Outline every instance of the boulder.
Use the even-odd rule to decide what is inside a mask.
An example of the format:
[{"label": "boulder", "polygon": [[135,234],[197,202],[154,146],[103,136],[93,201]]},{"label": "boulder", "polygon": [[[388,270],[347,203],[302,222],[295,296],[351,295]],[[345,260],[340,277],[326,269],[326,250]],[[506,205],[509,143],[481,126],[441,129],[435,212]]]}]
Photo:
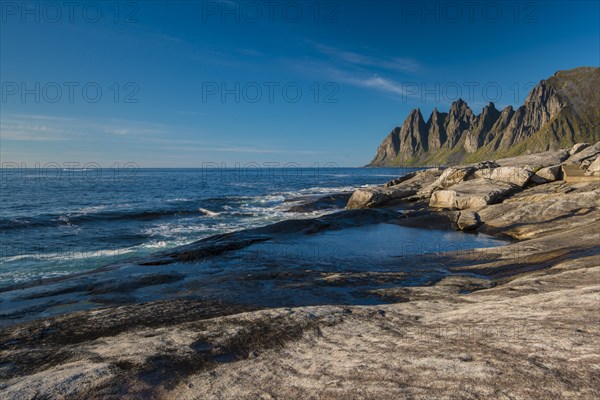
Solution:
[{"label": "boulder", "polygon": [[389,187],[394,186],[413,178],[417,175],[417,172],[412,172],[405,175],[401,176],[400,177],[387,182],[382,186],[386,187]]},{"label": "boulder", "polygon": [[585,148],[581,150],[577,153],[573,155],[566,160],[566,163],[571,164],[580,164],[586,160],[590,161],[595,159],[600,153],[600,142],[599,142],[591,146]]},{"label": "boulder", "polygon": [[351,196],[346,206],[346,209],[368,208],[381,203],[387,200],[387,196],[382,193],[374,188],[366,188],[364,189],[357,189]]},{"label": "boulder", "polygon": [[314,199],[315,198],[302,199],[302,203],[290,207],[286,212],[306,213],[320,210],[342,208],[346,205],[352,193],[336,193],[329,195]]},{"label": "boulder", "polygon": [[452,167],[444,171],[441,175],[436,181],[435,184],[437,188],[447,188],[464,181],[475,169],[472,167]]},{"label": "boulder", "polygon": [[501,166],[492,161],[485,161],[479,163],[475,165],[475,170],[469,178],[475,179],[482,178],[487,179],[491,176],[491,172],[496,168]]},{"label": "boulder", "polygon": [[[408,174],[395,180],[389,182],[383,186],[378,186],[358,189],[352,194],[346,206],[346,209],[369,208],[381,206],[393,200],[403,199],[417,194],[425,186],[430,186],[442,173],[443,169],[437,168],[433,168]],[[429,197],[431,190],[418,195],[421,197]]]},{"label": "boulder", "polygon": [[441,175],[444,169],[440,168],[432,168],[423,170],[412,172],[398,178],[390,181],[383,185],[386,187],[396,186],[402,183],[403,185],[418,184],[423,185],[432,183]]},{"label": "boulder", "polygon": [[495,162],[501,166],[531,167],[532,169],[560,164],[569,158],[569,152],[566,150],[559,150],[557,151],[551,151],[508,158],[500,159]]},{"label": "boulder", "polygon": [[464,209],[478,209],[490,204],[494,204],[520,187],[510,183],[485,179],[474,179],[468,181],[462,182],[455,185],[448,189],[433,191],[430,201],[429,206],[436,208],[446,208],[463,210]]},{"label": "boulder", "polygon": [[477,170],[486,169],[491,169],[499,167],[500,165],[493,161],[484,161],[477,164],[476,163],[476,168]]},{"label": "boulder", "polygon": [[457,225],[460,230],[473,230],[480,226],[481,221],[478,214],[474,212],[470,211],[461,211],[458,216]]},{"label": "boulder", "polygon": [[380,206],[392,200],[408,197],[416,194],[417,190],[415,187],[408,187],[396,188],[392,187],[388,188],[382,187],[373,187],[369,188],[362,188],[355,191],[350,198],[346,206],[346,209],[370,208]]},{"label": "boulder", "polygon": [[569,153],[571,156],[576,154],[588,147],[591,145],[588,143],[576,143],[569,151]]},{"label": "boulder", "polygon": [[496,181],[510,183],[522,187],[527,183],[533,174],[533,172],[528,168],[514,166],[503,166],[505,167],[491,168],[485,168],[475,171],[473,175],[475,178],[488,179]]},{"label": "boulder", "polygon": [[561,165],[553,165],[555,166],[546,167],[542,168],[533,174],[531,178],[530,177],[531,181],[535,183],[540,184],[551,182],[561,179],[562,175]]},{"label": "boulder", "polygon": [[592,173],[600,173],[600,156],[597,156],[595,160],[588,166],[587,171],[587,172]]}]

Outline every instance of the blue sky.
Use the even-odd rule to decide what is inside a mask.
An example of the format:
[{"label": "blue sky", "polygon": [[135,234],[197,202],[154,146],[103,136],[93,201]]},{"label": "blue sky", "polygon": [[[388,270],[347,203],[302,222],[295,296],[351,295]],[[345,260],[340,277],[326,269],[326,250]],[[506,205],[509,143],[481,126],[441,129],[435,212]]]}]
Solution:
[{"label": "blue sky", "polygon": [[71,2],[2,2],[0,51],[1,97],[1,162],[35,163],[94,162],[107,167],[115,163],[135,162],[142,167],[200,167],[207,162],[225,163],[226,167],[253,162],[295,163],[306,166],[334,163],[340,166],[360,166],[370,161],[379,142],[417,106],[427,119],[434,107],[444,111],[458,95],[467,101],[477,114],[490,99],[499,107],[520,105],[532,85],[562,69],[600,65],[600,7],[598,1],[459,1],[455,2],[413,1],[228,1],[135,2]]}]

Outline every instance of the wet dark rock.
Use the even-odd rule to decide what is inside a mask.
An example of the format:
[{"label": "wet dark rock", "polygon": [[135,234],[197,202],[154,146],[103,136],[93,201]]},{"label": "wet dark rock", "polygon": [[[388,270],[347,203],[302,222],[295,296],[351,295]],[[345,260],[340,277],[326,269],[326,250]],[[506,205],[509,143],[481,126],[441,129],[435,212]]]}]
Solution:
[{"label": "wet dark rock", "polygon": [[349,193],[343,193],[333,194],[315,199],[307,199],[304,203],[292,206],[287,210],[288,212],[303,213],[313,212],[315,211],[331,209],[343,209],[345,206],[352,193],[348,192]]},{"label": "wet dark rock", "polygon": [[459,213],[458,221],[457,219],[457,225],[460,230],[464,230],[466,231],[475,229],[479,227],[481,223],[479,216],[477,213],[470,211],[466,211],[464,210]]},{"label": "wet dark rock", "polygon": [[392,186],[387,188],[382,187],[358,189],[353,193],[346,206],[347,209],[371,208],[380,206],[391,203],[392,201],[404,199],[414,195],[418,192],[416,187],[405,187],[399,188],[396,186]]},{"label": "wet dark rock", "polygon": [[334,273],[321,273],[322,277],[321,280],[328,285],[345,287],[360,286],[386,283],[401,283],[407,277],[407,273],[403,272],[338,272]]},{"label": "wet dark rock", "polygon": [[71,286],[67,285],[52,291],[39,291],[19,297],[23,300],[28,300],[84,292],[97,295],[100,294],[115,293],[124,294],[143,287],[166,284],[176,282],[184,279],[184,275],[174,273],[170,274],[161,274],[147,275],[122,282],[116,281],[110,281],[89,283],[85,283]]},{"label": "wet dark rock", "polygon": [[395,224],[408,227],[433,229],[442,230],[448,230],[455,229],[456,215],[452,212],[432,212],[428,210],[417,210],[404,213],[405,218],[394,222]]}]

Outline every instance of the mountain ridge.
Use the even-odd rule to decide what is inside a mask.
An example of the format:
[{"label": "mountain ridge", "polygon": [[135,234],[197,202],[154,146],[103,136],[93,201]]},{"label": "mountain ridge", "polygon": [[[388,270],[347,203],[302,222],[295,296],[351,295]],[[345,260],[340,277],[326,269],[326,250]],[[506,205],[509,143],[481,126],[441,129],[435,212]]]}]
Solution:
[{"label": "mountain ridge", "polygon": [[448,112],[441,112],[435,107],[426,122],[419,108],[413,109],[402,125],[393,129],[379,146],[373,159],[367,166],[396,166],[451,165],[460,163],[481,161],[491,158],[503,157],[552,150],[573,145],[579,142],[596,142],[600,140],[600,67],[580,67],[570,70],[558,71],[551,77],[541,81],[530,91],[522,105],[515,110],[511,105],[499,111],[492,101],[476,116],[464,100],[459,99],[452,103]]}]

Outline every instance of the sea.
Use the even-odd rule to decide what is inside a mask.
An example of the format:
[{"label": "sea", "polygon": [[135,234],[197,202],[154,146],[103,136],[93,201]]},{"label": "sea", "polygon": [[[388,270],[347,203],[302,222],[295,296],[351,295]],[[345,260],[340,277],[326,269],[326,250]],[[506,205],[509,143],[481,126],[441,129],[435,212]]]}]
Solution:
[{"label": "sea", "polygon": [[0,222],[1,242],[0,265],[0,287],[84,271],[169,249],[215,235],[264,225],[292,218],[310,218],[342,209],[342,205],[331,209],[297,213],[288,211],[290,207],[325,195],[352,191],[357,188],[381,184],[415,170],[407,168],[260,168],[214,168],[191,169],[154,169],[132,168],[105,169],[95,168],[50,168],[38,169],[3,168],[1,179],[1,207]]}]

